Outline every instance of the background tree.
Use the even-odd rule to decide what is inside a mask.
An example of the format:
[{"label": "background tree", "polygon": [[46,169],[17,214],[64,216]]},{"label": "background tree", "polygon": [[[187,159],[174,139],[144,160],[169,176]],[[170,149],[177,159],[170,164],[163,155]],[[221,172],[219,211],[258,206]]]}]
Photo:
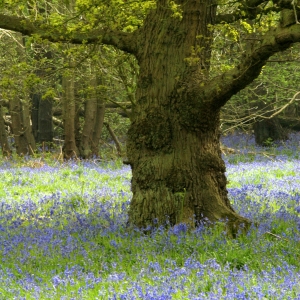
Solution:
[{"label": "background tree", "polygon": [[51,84],[55,87],[55,82],[51,76],[45,71],[46,69],[54,71],[53,67],[51,66],[52,58],[52,53],[46,45],[45,49],[42,45],[30,44],[31,49],[34,61],[32,63],[36,65],[35,73],[39,79],[39,84],[34,85],[30,94],[32,107],[31,108],[31,113],[32,129],[35,140],[38,143],[46,143],[50,145],[53,141],[54,131],[53,133],[52,110],[54,99],[55,94],[51,86]]},{"label": "background tree", "polygon": [[[73,89],[75,105],[75,115],[69,115],[70,123],[74,123],[75,137],[74,143],[79,150],[76,156],[84,158],[88,157],[82,145],[85,144],[90,155],[99,156],[99,144],[104,120],[105,102],[112,101],[110,107],[119,107],[119,113],[122,113],[119,103],[125,100],[127,91],[122,81],[119,69],[124,62],[119,62],[120,51],[116,51],[111,48],[102,49],[98,47],[80,46],[66,47],[66,45],[50,44],[39,39],[35,41],[31,38],[26,38],[24,45],[20,36],[7,31],[1,31],[5,38],[2,38],[2,53],[1,68],[2,72],[1,83],[2,87],[1,94],[4,99],[3,106],[8,108],[14,102],[8,101],[14,93],[20,97],[24,91],[28,99],[19,103],[19,111],[22,116],[17,119],[15,112],[11,124],[11,130],[20,124],[21,128],[29,128],[24,134],[29,133],[30,146],[25,138],[23,150],[17,151],[21,154],[28,153],[28,149],[35,149],[35,142],[41,145],[43,150],[47,142],[51,143],[54,135],[53,126],[53,109],[55,114],[54,121],[60,126],[62,131],[66,129],[62,121],[62,107],[64,91],[62,84],[65,75],[74,72],[75,83]],[[112,122],[114,126],[120,121],[115,118],[115,108],[111,108],[105,122]],[[86,126],[90,121],[89,115],[91,110],[97,110],[96,119],[93,129]],[[72,57],[74,67],[64,64],[63,52],[66,57]],[[95,109],[86,104],[92,97],[97,105]],[[56,138],[66,140],[66,136],[56,130]],[[103,138],[107,140],[112,138],[104,131]],[[26,113],[27,126],[23,125],[24,113]],[[91,132],[88,141],[84,132]],[[12,116],[5,110],[9,118]],[[124,79],[125,69],[122,75]],[[17,144],[20,139],[16,138]],[[22,48],[21,52],[18,47]]]},{"label": "background tree", "polygon": [[[32,69],[27,60],[26,49],[24,43],[24,38],[19,34],[10,34],[6,32],[2,32],[2,42],[6,43],[3,50],[6,54],[0,64],[6,66],[2,71],[2,76],[0,81],[1,91],[1,96],[3,100],[3,104],[7,106],[11,119],[11,130],[13,134],[16,150],[19,155],[31,154],[36,150],[34,138],[31,131],[30,117],[30,105],[29,94],[31,83],[35,80],[35,76],[30,76]],[[9,62],[5,61],[8,56],[11,58]]]},{"label": "background tree", "polygon": [[11,150],[8,141],[7,131],[6,129],[4,117],[4,110],[2,105],[0,103],[0,145],[2,150],[2,154],[7,157],[10,157],[11,153]]}]

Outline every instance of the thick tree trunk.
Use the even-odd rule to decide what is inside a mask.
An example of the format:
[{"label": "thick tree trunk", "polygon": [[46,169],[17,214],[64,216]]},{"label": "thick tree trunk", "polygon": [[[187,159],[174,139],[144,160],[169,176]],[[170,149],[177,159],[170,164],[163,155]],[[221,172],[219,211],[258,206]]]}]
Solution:
[{"label": "thick tree trunk", "polygon": [[164,5],[158,6],[157,10],[146,19],[142,34],[151,34],[153,38],[146,38],[140,48],[141,52],[137,55],[140,65],[140,74],[137,87],[137,104],[133,107],[132,118],[132,124],[128,132],[127,151],[128,159],[132,169],[132,186],[133,196],[129,213],[129,221],[142,228],[155,223],[161,224],[186,222],[192,226],[206,219],[211,221],[228,220],[230,226],[230,230],[237,229],[240,224],[249,224],[248,220],[236,214],[229,202],[226,188],[225,165],[221,157],[219,138],[219,109],[212,105],[212,99],[205,98],[205,94],[199,95],[199,86],[206,83],[209,66],[210,51],[198,50],[202,48],[210,49],[209,45],[212,41],[212,34],[207,25],[213,22],[215,14],[215,1],[185,1],[185,12],[182,19],[178,19],[170,17],[173,12]]},{"label": "thick tree trunk", "polygon": [[152,115],[148,115],[145,119],[133,124],[129,132],[128,153],[129,160],[134,162],[132,166],[132,185],[133,197],[130,209],[130,221],[141,228],[156,222],[164,224],[168,222],[172,225],[183,222],[193,225],[207,218],[211,221],[224,220],[229,220],[231,229],[242,223],[248,224],[247,220],[235,213],[229,202],[226,188],[225,165],[221,157],[219,138],[219,114],[209,110],[202,112],[202,118],[207,120],[207,127],[202,131],[185,130],[179,123],[171,124],[172,116],[167,112],[161,110]]}]

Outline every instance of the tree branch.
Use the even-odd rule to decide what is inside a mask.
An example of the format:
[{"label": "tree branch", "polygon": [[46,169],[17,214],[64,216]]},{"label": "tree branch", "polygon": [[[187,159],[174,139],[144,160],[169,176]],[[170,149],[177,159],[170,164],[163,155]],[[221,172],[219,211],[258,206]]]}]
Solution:
[{"label": "tree branch", "polygon": [[273,6],[265,8],[263,5],[267,5],[268,1],[262,0],[248,0],[240,2],[242,7],[232,13],[222,14],[218,14],[216,18],[216,24],[225,23],[232,23],[242,19],[246,19],[251,20],[255,19],[258,15],[267,14],[270,12],[279,12],[283,10],[283,9],[287,9],[294,10],[296,15],[296,9],[293,0],[277,0],[273,1]]},{"label": "tree branch", "polygon": [[75,32],[67,33],[67,30],[62,31],[61,27],[56,29],[47,25],[47,24],[35,21],[32,21],[26,18],[6,15],[4,14],[0,14],[0,28],[22,33],[24,35],[31,36],[36,35],[40,38],[54,42],[68,42],[74,44],[80,44],[84,43],[88,44],[95,43],[100,43],[114,46],[119,49],[132,54],[136,53],[137,48],[133,37],[134,33],[127,33],[120,31],[116,31],[108,29],[98,28],[86,33],[80,32]]},{"label": "tree branch", "polygon": [[255,19],[257,15],[261,13],[263,9],[259,6],[267,1],[263,0],[247,0],[245,1],[239,1],[240,5],[238,9],[231,13],[222,14],[218,14],[216,18],[216,23],[219,24],[224,22],[227,23],[232,23],[238,20],[243,19]]},{"label": "tree branch", "polygon": [[300,41],[300,27],[297,23],[291,26],[282,28],[282,27],[268,31],[264,36],[261,42],[253,50],[249,49],[241,58],[241,63],[234,68],[211,80],[205,87],[206,93],[203,97],[208,100],[212,99],[211,104],[216,107],[221,107],[235,94],[244,88],[256,78],[260,73],[262,68],[266,63],[269,57],[276,53],[287,49],[292,44]]},{"label": "tree branch", "polygon": [[247,12],[243,14],[242,11],[237,11],[233,13],[227,14],[218,14],[216,18],[216,24],[227,23],[233,23],[237,21],[238,20],[251,20],[255,19],[258,15],[264,14],[265,15],[269,13],[270,12],[279,12],[282,10],[281,8],[271,7],[264,9],[257,7],[254,12],[253,10],[251,13],[247,13]]}]

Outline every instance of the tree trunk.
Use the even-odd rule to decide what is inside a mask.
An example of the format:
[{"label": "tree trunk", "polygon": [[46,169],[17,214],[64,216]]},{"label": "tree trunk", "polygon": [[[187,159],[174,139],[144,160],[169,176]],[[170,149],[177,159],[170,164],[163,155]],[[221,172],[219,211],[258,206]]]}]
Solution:
[{"label": "tree trunk", "polygon": [[[53,124],[52,120],[53,112],[53,99],[50,95],[43,99],[42,94],[47,91],[45,85],[40,86],[37,84],[31,92],[30,96],[32,105],[31,108],[32,132],[36,142],[45,144],[45,142],[51,146],[53,139]],[[53,59],[53,55],[52,51],[46,51],[40,44],[36,43],[31,43],[31,48],[34,54],[34,58],[37,62],[36,64],[38,67],[40,63],[44,64],[44,67],[39,67],[35,70],[35,74],[40,78],[42,82],[46,80],[47,73],[45,69],[49,69],[49,65],[47,65],[47,61]],[[43,13],[45,11],[41,8],[37,8]]]},{"label": "tree trunk", "polygon": [[22,105],[20,100],[15,96],[10,100],[9,105],[10,103],[9,109],[11,117],[13,136],[14,136],[16,151],[18,155],[23,156],[21,155],[26,155],[28,152],[27,142],[25,134],[25,130],[22,117]]},{"label": "tree trunk", "polygon": [[85,103],[84,125],[82,130],[80,144],[79,149],[81,158],[90,158],[92,154],[91,143],[92,141],[93,129],[95,126],[96,119],[97,105],[96,90],[95,92],[96,85],[96,81],[95,74],[91,75],[95,78],[92,78],[91,83],[94,88],[92,93],[88,96],[88,98]]},{"label": "tree trunk", "polygon": [[[283,141],[288,139],[288,135],[287,131],[281,125],[278,116],[272,117],[274,118],[260,120],[254,123],[253,125],[255,140],[256,144],[263,146],[267,146],[276,141]],[[266,111],[270,110],[274,107],[271,105],[266,105],[262,100],[256,104],[261,115],[263,114],[266,117],[272,115],[273,111],[267,112]]]},{"label": "tree trunk", "polygon": [[288,135],[286,130],[282,127],[278,118],[279,117],[273,117],[275,118],[262,120],[260,121],[255,123],[253,127],[254,131],[255,139],[256,144],[263,146],[268,146],[274,142],[275,141],[283,141],[288,139]]},{"label": "tree trunk", "polygon": [[[83,104],[80,98],[76,93],[76,87],[75,89],[75,96],[74,94],[75,100],[75,115],[74,119],[75,137],[75,141],[77,149],[80,147],[81,135],[81,118],[80,113],[82,109]],[[79,153],[79,151],[78,149],[78,153]]]},{"label": "tree trunk", "polygon": [[38,139],[39,128],[38,124],[39,116],[39,104],[41,96],[41,95],[37,93],[33,93],[30,95],[32,107],[31,112],[32,131],[34,137],[37,142],[39,142]]},{"label": "tree trunk", "polygon": [[[105,102],[104,102],[102,93],[97,92],[97,103],[96,114],[96,118],[92,134],[91,148],[92,154],[93,155],[97,157],[99,156],[99,144],[104,122],[105,110]],[[96,84],[95,89],[100,83],[101,85],[102,78],[98,77],[96,77]]]},{"label": "tree trunk", "polygon": [[26,139],[28,147],[28,152],[30,155],[34,155],[34,153],[36,150],[36,145],[34,137],[32,131],[31,123],[30,112],[28,101],[24,100],[22,104],[23,108],[22,112],[22,116],[24,127],[24,132]]},{"label": "tree trunk", "polygon": [[179,123],[175,124],[170,121],[176,115],[160,110],[133,124],[130,129],[128,139],[128,153],[129,161],[133,161],[132,168],[132,185],[133,197],[130,209],[130,221],[140,227],[144,227],[155,222],[165,225],[168,221],[171,225],[183,222],[193,225],[207,218],[211,221],[224,220],[228,219],[233,224],[248,223],[235,213],[229,202],[226,188],[225,165],[221,156],[219,140],[219,113],[208,110],[202,112],[202,117],[208,121],[206,130],[195,132],[183,128]]},{"label": "tree trunk", "polygon": [[[212,39],[212,34],[207,25],[214,22],[216,7],[214,1],[184,1],[185,10],[182,19],[169,16],[174,12],[165,5],[160,5],[145,21],[141,34],[140,51],[137,56],[140,66],[140,75],[138,79],[136,97],[137,101],[132,110],[132,123],[128,133],[127,150],[128,160],[132,168],[132,186],[133,196],[129,213],[129,221],[140,228],[153,224],[176,224],[184,221],[192,226],[207,219],[213,222],[227,219],[231,231],[237,229],[240,224],[249,224],[248,220],[236,214],[229,202],[226,188],[225,165],[221,156],[219,137],[219,109],[210,104],[213,99],[206,99],[204,93],[199,97],[200,83],[204,84],[208,78],[210,51],[200,50],[204,48],[209,50]],[[141,35],[148,36],[150,32],[152,36],[151,41]]]},{"label": "tree trunk", "polygon": [[[284,140],[288,139],[288,135],[286,130],[284,130],[279,121],[278,115],[270,119],[263,119],[255,122],[253,126],[256,144],[264,146],[267,146],[271,143],[275,141]],[[265,102],[265,97],[268,92],[266,87],[262,83],[251,90],[253,94],[252,100],[257,100],[253,103],[258,111],[258,115],[262,115],[268,117],[272,115],[274,111],[273,112],[273,107],[272,103]]]},{"label": "tree trunk", "polygon": [[38,132],[38,142],[43,142],[52,143],[53,141],[53,128],[52,115],[53,99],[48,97],[45,99],[40,99],[39,105],[38,124],[39,131]]},{"label": "tree trunk", "polygon": [[118,156],[122,157],[122,151],[121,144],[118,139],[118,138],[111,127],[110,127],[109,123],[105,122],[104,123],[104,124],[106,127],[115,144],[117,150]]},{"label": "tree trunk", "polygon": [[0,107],[0,143],[2,151],[2,155],[8,157],[12,156],[11,155],[11,151],[8,142],[7,132],[5,126],[5,122],[3,116],[3,108],[1,104]]},{"label": "tree trunk", "polygon": [[74,158],[78,157],[78,150],[76,146],[75,137],[75,117],[76,113],[75,108],[75,101],[74,78],[74,71],[71,64],[71,68],[67,71],[69,72],[63,75],[63,102],[64,124],[64,147],[63,145],[64,157],[67,159]]},{"label": "tree trunk", "polygon": [[45,142],[49,143],[53,143],[53,127],[52,114],[53,100],[50,98],[42,99],[41,94],[34,93],[31,97],[32,101],[31,120],[32,118],[32,129],[36,142],[41,143]]}]

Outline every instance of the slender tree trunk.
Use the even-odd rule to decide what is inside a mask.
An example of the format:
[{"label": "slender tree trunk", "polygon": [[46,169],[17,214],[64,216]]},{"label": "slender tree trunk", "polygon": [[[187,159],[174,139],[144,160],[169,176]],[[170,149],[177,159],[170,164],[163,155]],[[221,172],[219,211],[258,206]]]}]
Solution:
[{"label": "slender tree trunk", "polygon": [[75,117],[76,113],[75,108],[75,101],[74,78],[74,71],[71,65],[71,67],[67,74],[64,74],[63,79],[63,102],[64,124],[64,144],[63,149],[65,158],[68,159],[79,156],[78,150],[76,146],[75,137]]},{"label": "slender tree trunk", "polygon": [[[37,85],[30,95],[31,101],[31,109],[32,131],[36,142],[41,143],[45,142],[51,144],[53,141],[53,128],[52,115],[53,99],[49,96],[44,99],[42,98],[42,94],[46,91],[44,85],[41,86]],[[37,43],[33,43],[30,48],[34,50],[34,59],[38,62],[37,66],[43,61],[47,62],[48,59],[52,59],[53,55],[52,51],[45,51],[41,45]],[[45,81],[46,73],[45,69],[50,66],[44,66],[44,68],[39,67],[39,68],[35,70],[36,75],[43,81]],[[42,12],[43,14],[44,10],[43,9],[39,8]]]},{"label": "slender tree trunk", "polygon": [[52,114],[53,100],[50,98],[43,99],[41,94],[35,93],[31,95],[32,108],[31,111],[32,129],[33,135],[38,143],[46,142],[53,143],[53,127]]},{"label": "slender tree trunk", "polygon": [[[80,145],[81,137],[81,116],[80,112],[84,109],[82,109],[83,104],[81,100],[76,94],[76,88],[75,90],[75,118],[74,116],[75,139],[76,147],[79,149]],[[79,154],[79,150],[78,151]]]},{"label": "slender tree trunk", "polygon": [[37,142],[39,142],[38,139],[39,125],[38,127],[39,113],[39,103],[41,96],[40,94],[36,93],[32,93],[30,96],[32,105],[31,114],[32,128],[32,132],[34,137]]},{"label": "slender tree trunk", "polygon": [[[96,117],[93,130],[92,135],[91,147],[92,155],[98,157],[100,149],[99,148],[100,139],[103,127],[104,122],[105,110],[105,104],[102,93],[97,92],[96,98],[97,97]],[[99,83],[100,85],[103,78],[97,77],[96,76],[96,80],[95,85],[96,83],[95,90]]]},{"label": "slender tree trunk", "polygon": [[103,100],[99,100],[98,98],[97,103],[96,120],[93,131],[91,146],[92,154],[93,155],[97,157],[99,156],[100,149],[99,148],[100,139],[103,127],[104,122],[105,110],[105,105]]},{"label": "slender tree trunk", "polygon": [[22,117],[24,125],[24,133],[27,141],[28,149],[28,153],[31,155],[33,155],[36,150],[36,145],[34,137],[32,131],[31,123],[30,112],[28,101],[23,101],[22,105],[23,107],[22,113]]},{"label": "slender tree trunk", "polygon": [[0,143],[2,151],[2,155],[8,157],[12,156],[11,155],[11,152],[8,141],[7,132],[5,127],[5,123],[3,115],[3,108],[1,104],[0,107]]},{"label": "slender tree trunk", "polygon": [[52,115],[53,99],[48,97],[45,99],[40,99],[39,105],[38,124],[39,131],[38,132],[38,142],[43,142],[52,143],[53,141],[53,126]]},{"label": "slender tree trunk", "polygon": [[89,158],[90,157],[92,153],[91,146],[91,142],[93,130],[95,124],[96,114],[97,103],[95,98],[91,98],[86,101],[85,106],[85,110],[84,125],[82,131],[80,143],[80,147],[79,148],[81,157],[85,158]]},{"label": "slender tree trunk", "polygon": [[21,156],[27,154],[28,152],[28,147],[26,138],[25,134],[25,130],[22,117],[22,105],[20,100],[15,96],[10,101],[10,105],[9,109],[11,117],[12,125],[12,129],[14,137],[16,149],[17,154]]},{"label": "slender tree trunk", "polygon": [[[199,83],[205,84],[209,68],[210,51],[199,49],[209,49],[212,42],[212,34],[207,25],[214,22],[216,6],[214,1],[184,1],[185,13],[182,19],[169,16],[174,13],[167,6],[167,2],[161,0],[156,11],[148,15],[141,32],[140,51],[137,56],[140,66],[140,75],[138,79],[136,97],[137,101],[132,111],[132,123],[128,132],[127,153],[132,169],[132,188],[133,194],[129,214],[129,221],[139,227],[145,227],[154,223],[174,225],[183,221],[193,226],[199,222],[207,219],[214,221],[227,219],[231,231],[237,229],[240,224],[248,224],[248,220],[235,213],[228,199],[226,186],[225,165],[221,156],[219,137],[219,109],[210,104],[213,99],[206,99],[204,95],[199,95]],[[152,35],[151,42],[143,36]]]},{"label": "slender tree trunk", "polygon": [[93,92],[88,95],[88,98],[85,103],[84,124],[81,135],[80,146],[79,145],[80,156],[84,158],[90,158],[92,154],[91,144],[92,140],[93,132],[93,128],[95,127],[97,108],[96,87],[96,85],[97,87],[95,74],[92,74],[93,78],[91,80],[91,84],[94,88],[93,87]]},{"label": "slender tree trunk", "polygon": [[112,128],[110,127],[109,123],[105,122],[104,121],[104,125],[105,125],[113,140],[116,146],[117,151],[118,155],[118,156],[122,156],[122,151],[121,144],[118,139]]}]

